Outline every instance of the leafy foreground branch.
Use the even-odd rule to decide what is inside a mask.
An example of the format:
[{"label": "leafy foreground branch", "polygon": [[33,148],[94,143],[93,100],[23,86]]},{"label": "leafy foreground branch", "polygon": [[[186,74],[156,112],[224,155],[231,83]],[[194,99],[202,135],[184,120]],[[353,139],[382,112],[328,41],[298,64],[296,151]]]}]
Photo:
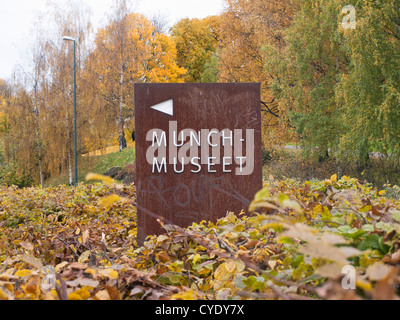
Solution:
[{"label": "leafy foreground branch", "polygon": [[[143,247],[138,248],[136,241],[136,209],[134,205],[136,191],[134,186],[120,186],[94,175],[106,184],[81,185],[77,188],[58,187],[44,190],[37,188],[24,189],[0,188],[0,299],[112,300],[117,299],[155,300],[164,299],[281,299],[285,300],[332,299],[398,299],[400,249],[400,201],[385,196],[395,192],[397,187],[388,186],[387,190],[379,191],[354,179],[346,178],[336,182],[336,177],[321,182],[271,181],[256,196],[251,209],[258,213],[249,216],[231,213],[216,223],[207,222],[195,223],[187,229],[164,224],[165,235],[150,237]],[[356,290],[345,290],[341,282],[351,284],[350,280],[343,281],[343,267],[354,267]]]}]

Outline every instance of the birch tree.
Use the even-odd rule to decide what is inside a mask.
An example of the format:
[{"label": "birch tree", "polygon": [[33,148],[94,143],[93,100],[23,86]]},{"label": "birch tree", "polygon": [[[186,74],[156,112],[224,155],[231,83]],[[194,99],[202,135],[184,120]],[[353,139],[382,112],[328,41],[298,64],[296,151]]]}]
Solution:
[{"label": "birch tree", "polygon": [[126,148],[126,123],[133,123],[134,117],[134,99],[133,91],[134,83],[155,82],[179,82],[184,80],[180,77],[187,71],[176,64],[176,48],[171,38],[164,34],[160,33],[160,29],[155,27],[150,20],[141,14],[129,13],[126,1],[121,0],[117,4],[110,18],[109,24],[104,28],[98,31],[95,42],[95,48],[88,61],[86,77],[94,90],[94,94],[98,96],[94,110],[101,110],[104,124],[103,128],[109,128],[113,126],[110,119],[114,119],[114,123],[118,136],[119,150],[121,151]]}]

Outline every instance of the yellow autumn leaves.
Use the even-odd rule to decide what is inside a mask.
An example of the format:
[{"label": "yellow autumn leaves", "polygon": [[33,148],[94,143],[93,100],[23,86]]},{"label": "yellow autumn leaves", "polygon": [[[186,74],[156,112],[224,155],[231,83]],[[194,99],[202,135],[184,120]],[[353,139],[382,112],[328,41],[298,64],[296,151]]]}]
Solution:
[{"label": "yellow autumn leaves", "polygon": [[119,276],[118,272],[112,269],[92,269],[90,268],[85,270],[85,272],[91,275],[93,279],[85,278],[81,278],[74,281],[67,282],[68,285],[73,287],[82,286],[82,287],[68,294],[68,300],[87,300],[91,298],[94,300],[120,300],[119,294],[114,288],[108,287],[104,290],[99,291],[92,297],[93,290],[99,287],[100,283],[98,280],[108,279],[109,280],[116,280]]},{"label": "yellow autumn leaves", "polygon": [[214,274],[214,278],[216,281],[215,280],[214,288],[218,290],[218,289],[222,288],[227,281],[232,281],[238,272],[239,273],[243,272],[245,269],[245,263],[239,259],[235,260],[234,259],[230,259],[220,264],[220,265],[216,270]]},{"label": "yellow autumn leaves", "polygon": [[[107,176],[91,173],[89,173],[86,177],[87,182],[88,181],[101,181],[103,184],[108,185],[113,185],[116,189],[116,190],[124,188],[122,184],[117,184],[115,180]],[[100,199],[98,203],[99,207],[110,208],[114,203],[119,202],[125,203],[127,202],[131,202],[131,200],[120,196],[116,194],[111,194],[113,195],[106,196]]]},{"label": "yellow autumn leaves", "polygon": [[[272,182],[255,197],[255,211],[252,215],[229,213],[220,221],[195,223],[185,229],[174,226],[164,226],[167,232],[159,236],[149,237],[141,248],[136,243],[135,208],[128,202],[111,200],[108,208],[100,206],[102,200],[115,193],[135,195],[133,185],[118,191],[113,180],[107,177],[91,175],[87,178],[103,181],[104,185],[95,184],[81,185],[77,188],[33,189],[26,190],[0,189],[0,206],[7,206],[8,212],[0,212],[0,299],[93,300],[142,299],[249,299],[366,298],[398,297],[395,289],[399,281],[400,243],[398,232],[400,228],[400,200],[389,199],[367,186],[348,178],[302,183],[289,180]],[[341,287],[343,267],[351,267],[355,269],[357,291],[348,292]],[[47,198],[58,200],[55,213],[49,210]]]}]

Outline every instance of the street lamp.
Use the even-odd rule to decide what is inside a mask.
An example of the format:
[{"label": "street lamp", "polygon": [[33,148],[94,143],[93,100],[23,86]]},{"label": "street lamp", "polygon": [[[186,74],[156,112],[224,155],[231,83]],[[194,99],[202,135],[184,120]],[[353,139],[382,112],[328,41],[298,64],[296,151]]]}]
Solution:
[{"label": "street lamp", "polygon": [[63,39],[65,41],[73,41],[74,45],[74,146],[75,166],[75,187],[77,187],[78,183],[78,174],[77,153],[77,99],[76,88],[77,90],[76,81],[76,41],[75,39],[70,37],[64,36]]}]

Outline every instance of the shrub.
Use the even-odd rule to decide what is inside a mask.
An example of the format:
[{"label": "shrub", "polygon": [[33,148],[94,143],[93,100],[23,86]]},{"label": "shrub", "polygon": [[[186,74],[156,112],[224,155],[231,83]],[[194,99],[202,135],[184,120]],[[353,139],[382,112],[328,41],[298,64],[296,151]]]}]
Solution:
[{"label": "shrub", "polygon": [[31,187],[34,183],[33,179],[31,175],[24,172],[20,173],[17,170],[15,166],[11,164],[12,165],[8,165],[0,167],[0,184],[6,186],[11,186],[15,185],[19,188]]}]

